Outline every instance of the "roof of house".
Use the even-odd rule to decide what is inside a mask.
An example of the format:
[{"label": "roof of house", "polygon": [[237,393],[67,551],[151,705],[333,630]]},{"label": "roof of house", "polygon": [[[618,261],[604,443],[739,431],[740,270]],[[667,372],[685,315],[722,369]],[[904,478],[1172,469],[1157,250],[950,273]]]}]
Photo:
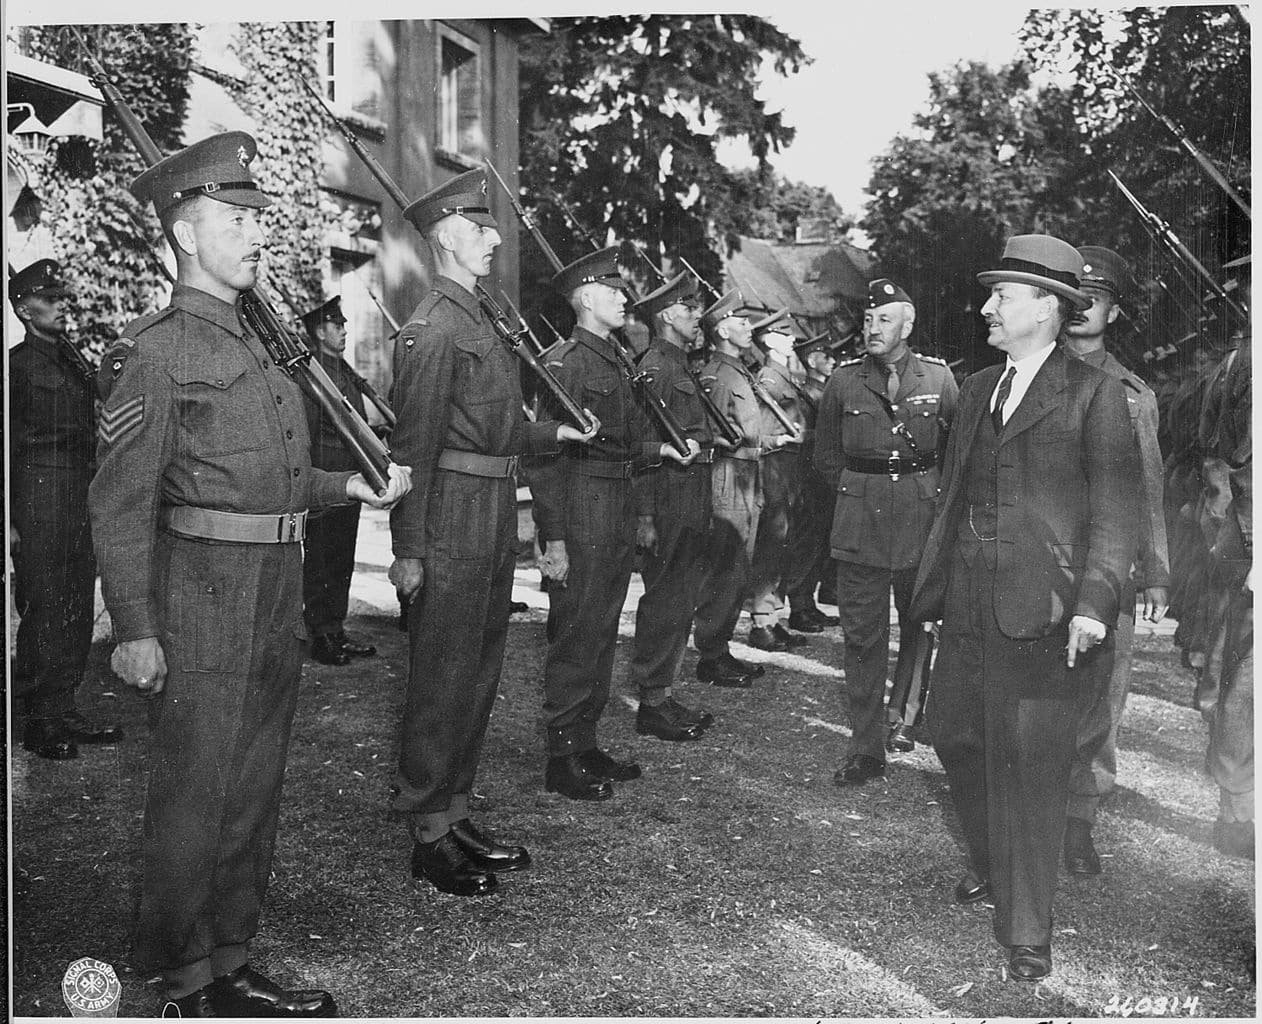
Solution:
[{"label": "roof of house", "polygon": [[786,244],[741,236],[739,248],[725,261],[725,287],[740,288],[748,302],[759,302],[772,308],[787,307],[797,314],[808,317],[823,317],[835,310],[840,300],[861,300],[866,297],[868,280],[875,274],[876,260],[868,251],[844,242]]}]

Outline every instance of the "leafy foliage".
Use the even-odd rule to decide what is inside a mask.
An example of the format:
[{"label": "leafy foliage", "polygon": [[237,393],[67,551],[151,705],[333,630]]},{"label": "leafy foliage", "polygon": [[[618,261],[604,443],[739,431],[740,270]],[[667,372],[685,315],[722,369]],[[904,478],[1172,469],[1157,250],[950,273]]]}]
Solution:
[{"label": "leafy foliage", "polygon": [[[748,184],[721,165],[715,153],[722,139],[746,138],[765,179],[768,173],[767,155],[786,146],[795,134],[780,113],[768,112],[754,94],[765,60],[776,74],[792,73],[808,62],[798,43],[762,18],[740,15],[671,16],[555,18],[551,33],[526,39],[521,50],[521,144],[524,192],[545,234],[564,261],[574,259],[589,247],[550,199],[555,192],[602,243],[607,232],[641,243],[654,258],[683,256],[706,277],[717,278],[720,262],[711,240],[724,240],[730,246],[749,229]],[[524,248],[522,284],[545,282],[551,274],[531,245]]]},{"label": "leafy foliage", "polygon": [[745,169],[732,173],[732,189],[729,195],[734,206],[746,212],[747,226],[743,233],[751,237],[788,243],[794,242],[798,225],[808,220],[821,220],[829,223],[833,237],[839,239],[846,237],[854,224],[854,219],[845,213],[827,188],[789,180],[779,175],[764,176],[755,169]]}]

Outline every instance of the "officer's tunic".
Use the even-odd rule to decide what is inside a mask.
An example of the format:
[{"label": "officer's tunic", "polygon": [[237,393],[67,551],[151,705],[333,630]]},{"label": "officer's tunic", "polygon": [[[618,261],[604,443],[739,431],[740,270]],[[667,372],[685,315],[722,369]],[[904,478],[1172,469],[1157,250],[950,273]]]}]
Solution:
[{"label": "officer's tunic", "polygon": [[[340,631],[347,613],[360,511],[358,501],[321,510],[309,518],[304,553],[304,618],[309,631],[314,637]],[[304,394],[304,406],[312,442],[311,459],[313,467],[331,471],[355,470],[355,460],[331,419],[311,397]],[[356,382],[357,376],[343,358],[320,351],[317,358],[329,377],[361,417],[365,417],[364,397]]]},{"label": "officer's tunic", "polygon": [[815,592],[830,562],[829,538],[835,502],[833,489],[814,466],[815,437],[820,403],[824,392],[825,382],[809,374],[801,387],[803,400],[801,408],[805,419],[805,433],[799,458],[802,484],[800,498],[791,517],[784,581],[784,588],[792,610],[809,610],[815,608]]},{"label": "officer's tunic", "polygon": [[[780,585],[785,566],[792,511],[800,499],[802,480],[800,445],[795,443],[764,454],[761,461],[763,498],[751,567],[751,616],[754,625],[769,627],[777,624],[783,605],[783,597]],[[799,386],[788,370],[769,355],[765,363],[756,370],[757,378],[768,395],[799,428],[805,427],[804,399]],[[769,436],[786,433],[785,429],[769,408],[760,403],[763,434]]]},{"label": "officer's tunic", "polygon": [[93,373],[88,363],[66,342],[27,332],[25,340],[10,351],[10,459],[12,490],[11,513],[21,542],[15,561],[17,609],[20,615],[14,667],[14,696],[23,700],[28,718],[53,718],[73,710],[75,689],[81,681],[91,642],[95,569],[87,504],[88,487],[92,474],[95,438]]},{"label": "officer's tunic", "polygon": [[[550,589],[549,645],[544,674],[544,718],[549,756],[576,754],[596,746],[596,727],[608,699],[619,617],[632,570],[636,522],[632,475],[660,463],[661,442],[638,403],[609,340],[576,326],[571,338],[551,351],[546,363],[568,393],[597,416],[602,428],[589,445],[566,443],[555,457],[540,464],[531,479],[540,542],[564,541],[570,566],[564,589]],[[554,405],[545,397],[544,408]]]},{"label": "officer's tunic", "polygon": [[662,399],[683,428],[685,437],[697,441],[702,453],[687,467],[668,460],[636,478],[637,509],[640,514],[654,516],[657,538],[656,551],[642,554],[641,573],[646,590],[638,603],[630,677],[643,700],[655,705],[665,699],[679,671],[697,603],[704,568],[711,513],[711,471],[714,454],[713,435],[696,382],[689,373],[686,352],[672,344],[655,340],[640,361],[640,369],[648,375],[648,384]]},{"label": "officer's tunic", "polygon": [[[393,458],[412,469],[412,489],[391,513],[391,530],[395,557],[421,559],[425,579],[408,616],[410,659],[393,809],[408,816],[413,835],[425,843],[441,838],[451,824],[468,816],[467,802],[500,678],[508,626],[517,544],[516,459],[525,452],[556,451],[557,422],[525,422],[516,360],[497,337],[473,294],[448,277],[439,276],[396,340],[391,404],[399,420],[392,435]],[[460,455],[466,456],[460,468],[443,467]]]},{"label": "officer's tunic", "polygon": [[[853,732],[846,753],[884,760],[885,720],[883,709],[890,631],[889,603],[891,586],[901,631],[909,635],[916,625],[905,621],[916,570],[933,518],[939,487],[939,465],[911,472],[858,472],[858,460],[886,461],[893,452],[903,459],[940,457],[957,402],[958,388],[944,361],[910,352],[900,373],[900,384],[892,405],[886,395],[887,372],[871,355],[841,363],[830,378],[822,397],[815,438],[815,466],[836,491],[836,501],[831,537],[831,553],[838,561],[838,608],[845,637],[845,689]],[[917,652],[915,643],[901,642],[895,677],[896,695],[909,688]],[[914,640],[924,643],[923,631],[915,628]]]},{"label": "officer's tunic", "polygon": [[716,453],[712,474],[712,524],[706,572],[695,617],[694,641],[702,660],[715,660],[729,653],[729,646],[749,585],[753,552],[763,500],[760,460],[765,447],[770,447],[771,436],[765,434],[758,402],[751,387],[752,376],[738,358],[717,351],[701,373],[702,384],[710,389],[712,400],[740,435],[740,448]]},{"label": "officer's tunic", "polygon": [[1096,651],[1090,665],[1097,694],[1080,723],[1077,749],[1070,778],[1069,816],[1093,822],[1101,798],[1113,790],[1116,774],[1116,738],[1130,683],[1132,649],[1135,625],[1135,588],[1169,587],[1170,577],[1163,503],[1163,464],[1157,439],[1158,413],[1154,392],[1103,348],[1083,356],[1084,361],[1123,381],[1131,423],[1139,449],[1142,490],[1139,541],[1132,586],[1123,593],[1116,627]]},{"label": "officer's tunic", "polygon": [[113,380],[102,410],[97,474],[91,484],[89,502],[104,595],[117,641],[158,637],[167,663],[165,689],[149,704],[152,739],[142,841],[143,877],[137,934],[137,966],[141,971],[163,970],[187,992],[244,963],[269,877],[287,748],[302,662],[301,552],[299,543],[230,543],[179,537],[162,527],[163,509],[176,505],[247,514],[294,513],[344,500],[349,474],[311,469],[309,438],[298,385],[272,362],[260,341],[248,331],[234,306],[188,285],[176,284],[168,309],[133,322],[102,365]]}]

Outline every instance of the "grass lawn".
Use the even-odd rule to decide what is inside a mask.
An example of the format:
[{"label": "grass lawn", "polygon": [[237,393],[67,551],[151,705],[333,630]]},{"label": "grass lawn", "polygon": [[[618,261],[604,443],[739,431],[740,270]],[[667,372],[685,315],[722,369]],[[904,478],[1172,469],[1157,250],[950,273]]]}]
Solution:
[{"label": "grass lawn", "polygon": [[[954,906],[950,894],[963,866],[942,768],[928,748],[893,757],[886,781],[844,791],[831,784],[845,730],[838,690],[840,632],[830,630],[794,655],[751,655],[770,669],[751,692],[705,687],[690,677],[696,654],[689,652],[680,699],[711,708],[718,720],[700,743],[670,744],[634,735],[634,702],[624,695],[631,619],[624,617],[614,694],[602,725],[603,742],[615,755],[636,756],[645,773],[604,804],[577,804],[543,790],[539,714],[545,621],[539,610],[514,618],[502,690],[490,728],[475,798],[475,819],[499,835],[528,844],[536,864],[530,871],[502,877],[498,895],[473,901],[442,895],[407,874],[410,840],[386,814],[405,667],[404,638],[388,619],[360,604],[348,625],[380,647],[379,656],[342,669],[307,664],[295,725],[273,878],[252,962],[282,982],[328,986],[345,1016],[483,1016],[1104,1017],[1111,999],[1178,999],[1178,1017],[1255,1017],[1255,865],[1219,856],[1210,843],[1218,792],[1202,771],[1206,730],[1189,704],[1192,683],[1166,638],[1138,639],[1134,690],[1120,734],[1120,783],[1095,829],[1106,872],[1099,879],[1062,879],[1058,895],[1053,977],[1038,987],[1004,979],[1005,955],[992,939],[990,908]],[[142,703],[108,676],[105,647],[97,646],[82,702],[90,712],[122,719],[128,736],[118,748],[85,748],[79,760],[55,765],[16,750],[12,758],[15,1014],[64,1015],[59,982],[69,962],[90,955],[115,965],[123,985],[121,1014],[147,1016],[161,1009],[155,990],[128,967],[146,762]]]}]

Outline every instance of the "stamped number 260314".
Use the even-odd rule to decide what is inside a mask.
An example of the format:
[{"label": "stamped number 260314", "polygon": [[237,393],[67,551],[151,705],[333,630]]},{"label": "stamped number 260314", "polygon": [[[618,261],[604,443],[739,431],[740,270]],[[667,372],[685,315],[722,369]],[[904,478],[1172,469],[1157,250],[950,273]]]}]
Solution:
[{"label": "stamped number 260314", "polygon": [[1183,996],[1122,996],[1114,994],[1103,1007],[1102,1014],[1106,1016],[1135,1017],[1141,1018],[1167,1016],[1196,1016],[1199,1005],[1199,995]]}]

